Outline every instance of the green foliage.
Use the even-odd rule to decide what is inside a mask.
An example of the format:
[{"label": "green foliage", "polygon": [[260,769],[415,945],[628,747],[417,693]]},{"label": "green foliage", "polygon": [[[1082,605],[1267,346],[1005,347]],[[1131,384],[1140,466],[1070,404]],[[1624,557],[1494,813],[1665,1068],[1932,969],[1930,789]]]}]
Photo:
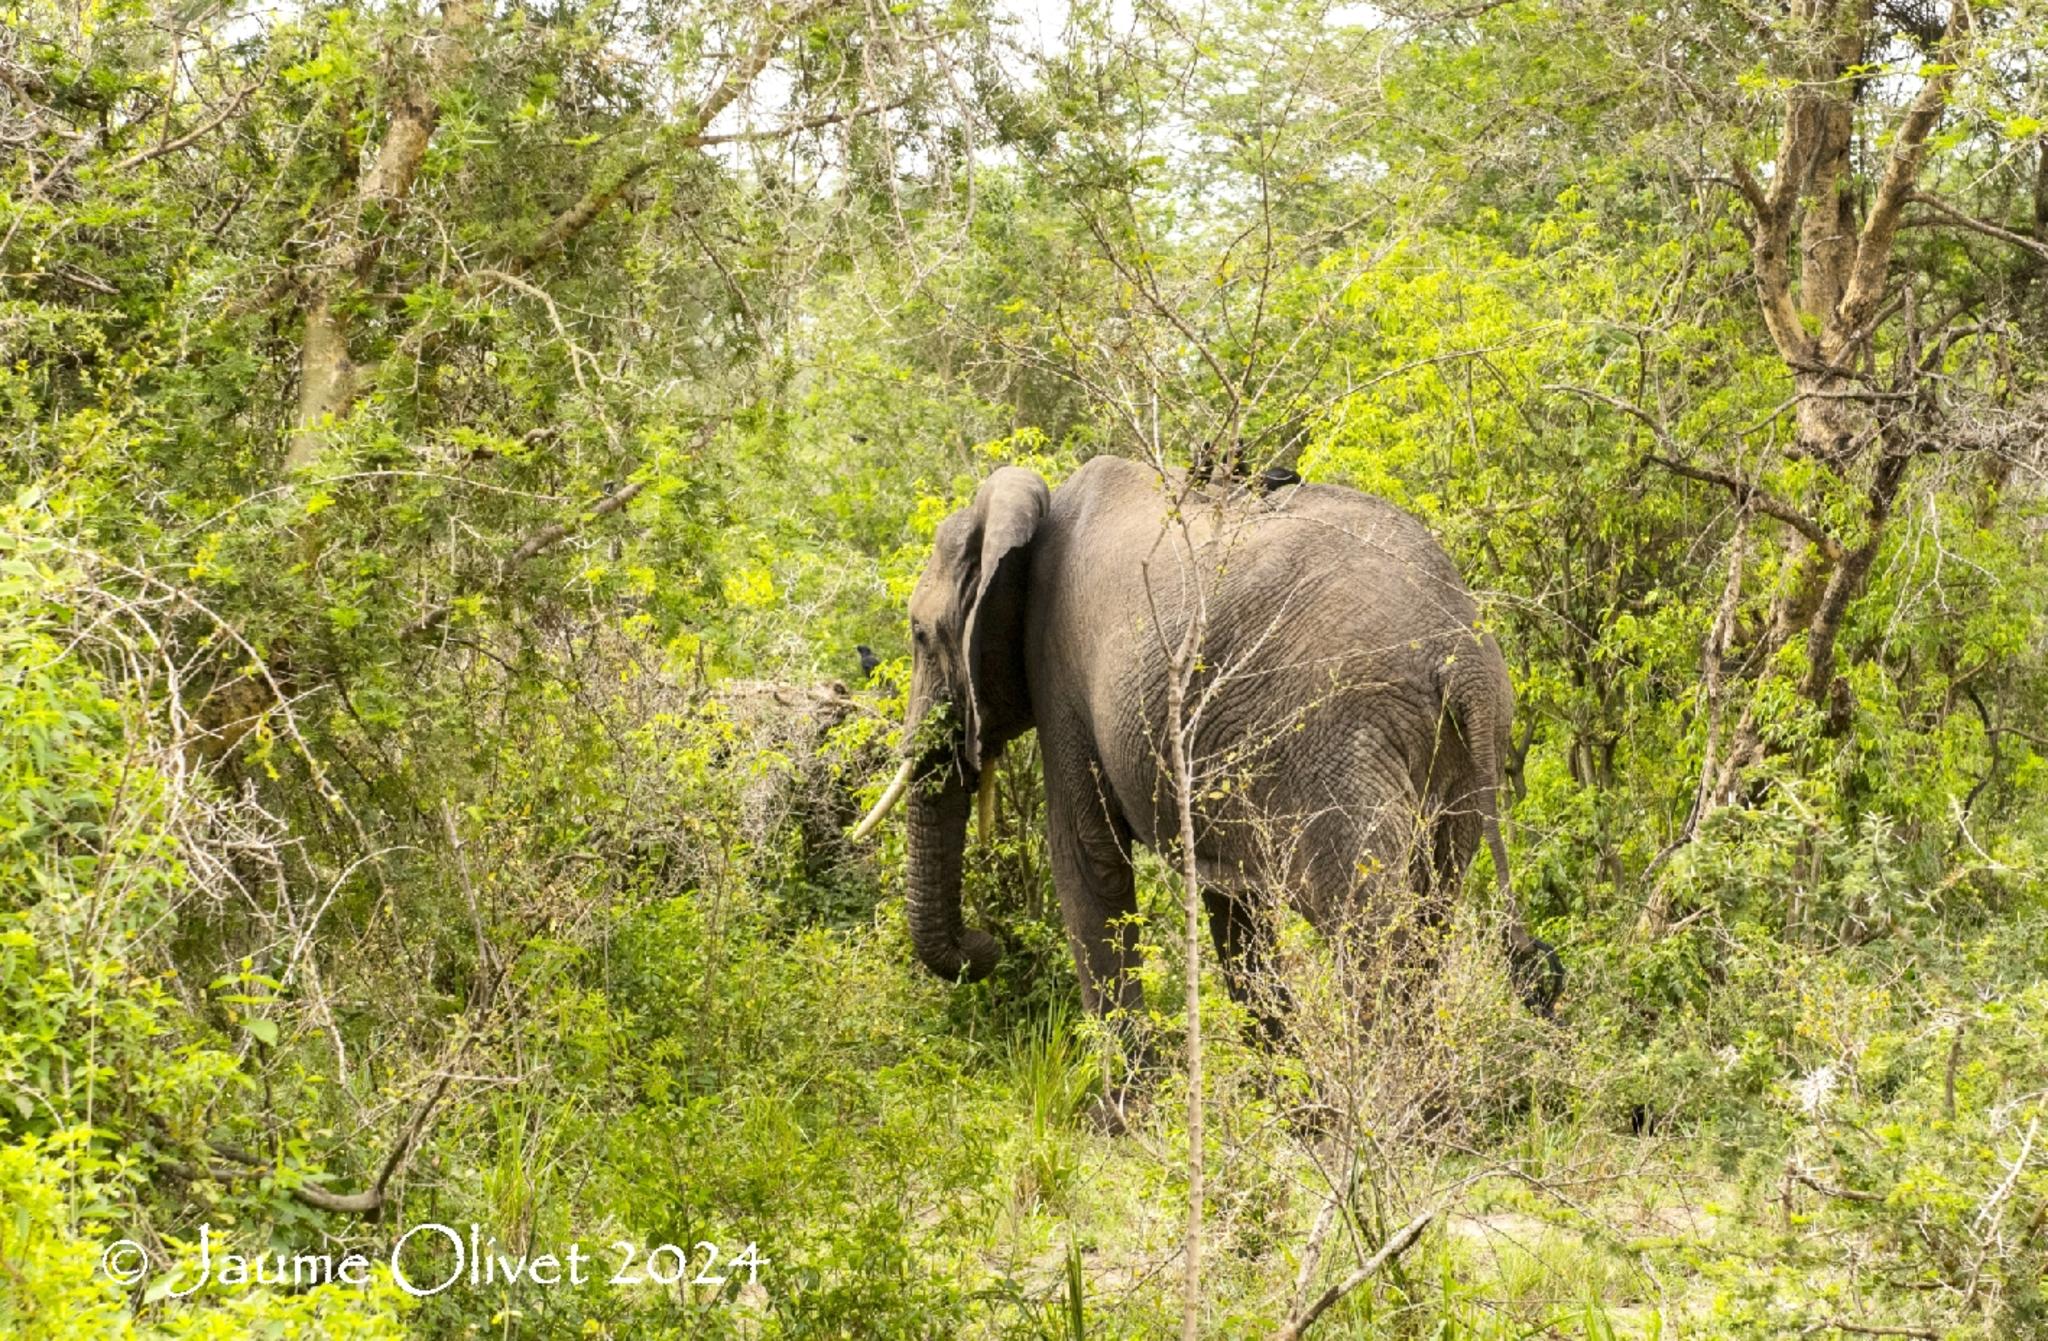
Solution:
[{"label": "green foliage", "polygon": [[[193,1118],[219,1093],[249,1088],[234,1040],[182,1008],[165,932],[190,890],[176,827],[180,800],[175,781],[161,774],[134,724],[147,705],[123,700],[80,662],[64,629],[82,578],[34,515],[9,511],[0,556],[0,755],[9,807],[0,860],[0,1088],[9,1098],[0,1133],[0,1329],[23,1337],[108,1336],[397,1336],[398,1292],[385,1280],[366,1292],[332,1286],[297,1295],[259,1289],[131,1314],[131,1298],[102,1270],[102,1255],[132,1222],[128,1206],[164,1168],[161,1157],[198,1137]],[[275,1022],[236,1011],[248,1036],[275,1044]],[[268,998],[225,996],[221,1002],[254,1005]]]},{"label": "green foliage", "polygon": [[[1379,1078],[1432,1096],[1359,1134],[1354,1178],[1289,1113],[1316,1093],[1315,1057],[1260,1054],[1209,981],[1210,1332],[1268,1333],[1427,1201],[1443,1213],[1417,1246],[1315,1324],[1321,1336],[1772,1336],[1871,1326],[1986,1339],[2044,1331],[2043,945],[2048,943],[2048,570],[2038,444],[2044,393],[2039,0],[1983,6],[1939,130],[1898,242],[1865,365],[1922,371],[1910,401],[1947,431],[1918,441],[1891,514],[1873,517],[1866,476],[1791,449],[1797,380],[1759,316],[1751,212],[1728,172],[1771,163],[1789,91],[1854,82],[1859,217],[1934,41],[1916,13],[1872,11],[1871,77],[1805,78],[1798,25],[1718,3],[1654,13],[1601,0],[1521,0],[1443,19],[1260,0],[1160,10],[1077,4],[1048,51],[986,5],[442,5],[336,4],[256,16],[138,0],[21,0],[0,31],[0,1141],[0,1334],[40,1335],[1151,1336],[1178,1334],[1184,1088],[1169,1065],[1125,1138],[1088,1127],[1116,1044],[1085,1020],[1050,880],[1035,747],[1020,741],[1000,764],[997,831],[970,844],[966,915],[1007,949],[990,981],[957,990],[927,980],[906,946],[899,832],[858,851],[845,834],[898,759],[909,662],[901,612],[937,526],[1002,461],[1060,478],[1101,451],[1245,471],[1277,463],[1393,499],[1444,537],[1510,656],[1517,684],[1513,882],[1572,972],[1561,1030],[1509,1015],[1487,968],[1456,957],[1439,1029]],[[163,1290],[202,1226],[244,1253],[389,1243],[424,1220],[481,1225],[509,1250],[756,1244],[767,1266],[719,1285],[458,1286],[413,1301],[380,1269],[366,1288]],[[1770,635],[1814,563],[1805,537],[1744,490],[1871,556],[1830,649]],[[1168,1057],[1183,1035],[1171,877],[1143,865],[1145,1035]],[[322,311],[338,331],[349,394],[302,423]],[[1743,729],[1756,760],[1698,816],[1702,770]],[[150,1281],[117,1287],[99,1254],[124,1238],[149,1245]],[[402,189],[381,156],[422,108],[432,124]],[[373,1221],[316,1204],[378,1187],[390,1198]],[[1333,1179],[1348,1197],[1296,1283]]]},{"label": "green foliage", "polygon": [[326,1284],[300,1293],[254,1288],[183,1304],[144,1324],[131,1315],[129,1299],[102,1268],[103,1233],[116,1217],[111,1202],[128,1186],[117,1165],[92,1155],[93,1141],[82,1128],[45,1141],[34,1136],[0,1147],[0,1194],[10,1213],[0,1224],[0,1262],[7,1266],[8,1287],[0,1290],[0,1325],[26,1341],[87,1335],[132,1341],[263,1336],[287,1339],[339,1338],[390,1341],[408,1334],[400,1322],[407,1300],[384,1276],[365,1289]]}]

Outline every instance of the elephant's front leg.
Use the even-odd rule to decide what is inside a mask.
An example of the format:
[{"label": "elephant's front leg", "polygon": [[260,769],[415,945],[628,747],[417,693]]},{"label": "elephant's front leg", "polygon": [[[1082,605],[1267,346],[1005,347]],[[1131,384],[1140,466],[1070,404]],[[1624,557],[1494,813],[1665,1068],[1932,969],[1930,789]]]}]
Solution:
[{"label": "elephant's front leg", "polygon": [[1091,1013],[1115,1020],[1118,1011],[1136,1013],[1143,1005],[1137,974],[1139,963],[1138,907],[1127,831],[1104,815],[1098,802],[1091,816],[1086,805],[1068,809],[1056,803],[1048,786],[1050,858],[1063,921],[1076,965],[1084,1004]]},{"label": "elephant's front leg", "polygon": [[1127,1078],[1109,1096],[1098,1117],[1106,1127],[1118,1127],[1135,1079],[1153,1068],[1151,1051],[1139,1032],[1143,1004],[1137,904],[1128,828],[1110,811],[1091,780],[1078,785],[1049,763],[1046,780],[1049,852],[1063,923],[1074,958],[1084,1005],[1091,1014],[1107,1020],[1126,1050]]}]

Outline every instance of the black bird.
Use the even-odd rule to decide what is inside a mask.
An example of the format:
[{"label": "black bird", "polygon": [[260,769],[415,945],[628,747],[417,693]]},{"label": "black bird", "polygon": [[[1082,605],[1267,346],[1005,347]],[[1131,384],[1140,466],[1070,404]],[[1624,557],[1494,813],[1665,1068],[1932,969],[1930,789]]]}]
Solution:
[{"label": "black bird", "polygon": [[881,661],[871,647],[865,644],[857,644],[856,651],[863,677],[871,680]]},{"label": "black bird", "polygon": [[1291,468],[1276,465],[1269,467],[1258,476],[1253,487],[1257,493],[1270,493],[1280,489],[1302,483],[1301,477]]}]

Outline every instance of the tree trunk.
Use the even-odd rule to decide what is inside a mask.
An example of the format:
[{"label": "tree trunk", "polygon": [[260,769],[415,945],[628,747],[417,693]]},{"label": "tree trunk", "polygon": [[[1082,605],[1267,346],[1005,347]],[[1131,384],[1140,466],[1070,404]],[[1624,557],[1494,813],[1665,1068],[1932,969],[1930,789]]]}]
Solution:
[{"label": "tree trunk", "polygon": [[446,0],[441,30],[431,40],[422,81],[404,86],[388,106],[389,123],[370,170],[360,178],[351,208],[335,221],[304,316],[300,363],[301,380],[295,426],[284,461],[286,472],[302,469],[316,458],[333,423],[347,416],[356,395],[356,367],[350,353],[351,325],[344,309],[347,291],[370,280],[390,226],[409,197],[437,121],[441,89],[460,74],[469,59],[467,35],[486,15],[481,0]]},{"label": "tree trunk", "polygon": [[324,427],[346,414],[354,395],[354,366],[350,357],[347,323],[335,309],[333,300],[324,292],[310,301],[304,316],[300,364],[300,385],[296,426],[286,458],[285,467],[290,472],[310,463],[324,440]]},{"label": "tree trunk", "polygon": [[[1750,208],[1752,272],[1762,318],[1794,382],[1795,451],[1845,479],[1875,444],[1881,452],[1865,489],[1862,533],[1852,546],[1826,535],[1796,539],[1751,662],[1764,666],[1795,636],[1807,639],[1808,667],[1799,691],[1817,705],[1834,699],[1834,653],[1847,608],[1863,590],[1912,458],[1896,444],[1904,435],[1893,421],[1909,402],[1877,393],[1859,376],[1891,286],[1889,268],[1901,216],[1924,164],[1928,139],[1947,107],[1956,66],[1944,60],[1970,37],[1969,9],[1958,0],[1951,10],[1937,58],[1895,130],[1865,220],[1855,225],[1856,193],[1850,175],[1854,137],[1855,70],[1864,59],[1872,16],[1870,0],[1802,0],[1794,16],[1809,25],[1810,57],[1793,61],[1774,174],[1766,187],[1739,158],[1734,165],[1735,184]],[[1709,758],[1686,830],[1734,794],[1739,776],[1763,751],[1762,733],[1753,698],[1718,761]],[[1800,263],[1796,296],[1790,259],[1795,221]]]}]

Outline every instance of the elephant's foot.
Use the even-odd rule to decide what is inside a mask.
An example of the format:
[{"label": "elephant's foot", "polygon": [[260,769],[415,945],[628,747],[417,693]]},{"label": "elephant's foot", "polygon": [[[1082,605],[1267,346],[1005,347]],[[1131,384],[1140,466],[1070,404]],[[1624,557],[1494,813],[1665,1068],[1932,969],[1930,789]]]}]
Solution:
[{"label": "elephant's foot", "polygon": [[1565,984],[1565,972],[1560,955],[1551,944],[1539,938],[1527,937],[1520,945],[1510,944],[1509,961],[1512,980],[1526,1007],[1540,1018],[1551,1019]]}]

